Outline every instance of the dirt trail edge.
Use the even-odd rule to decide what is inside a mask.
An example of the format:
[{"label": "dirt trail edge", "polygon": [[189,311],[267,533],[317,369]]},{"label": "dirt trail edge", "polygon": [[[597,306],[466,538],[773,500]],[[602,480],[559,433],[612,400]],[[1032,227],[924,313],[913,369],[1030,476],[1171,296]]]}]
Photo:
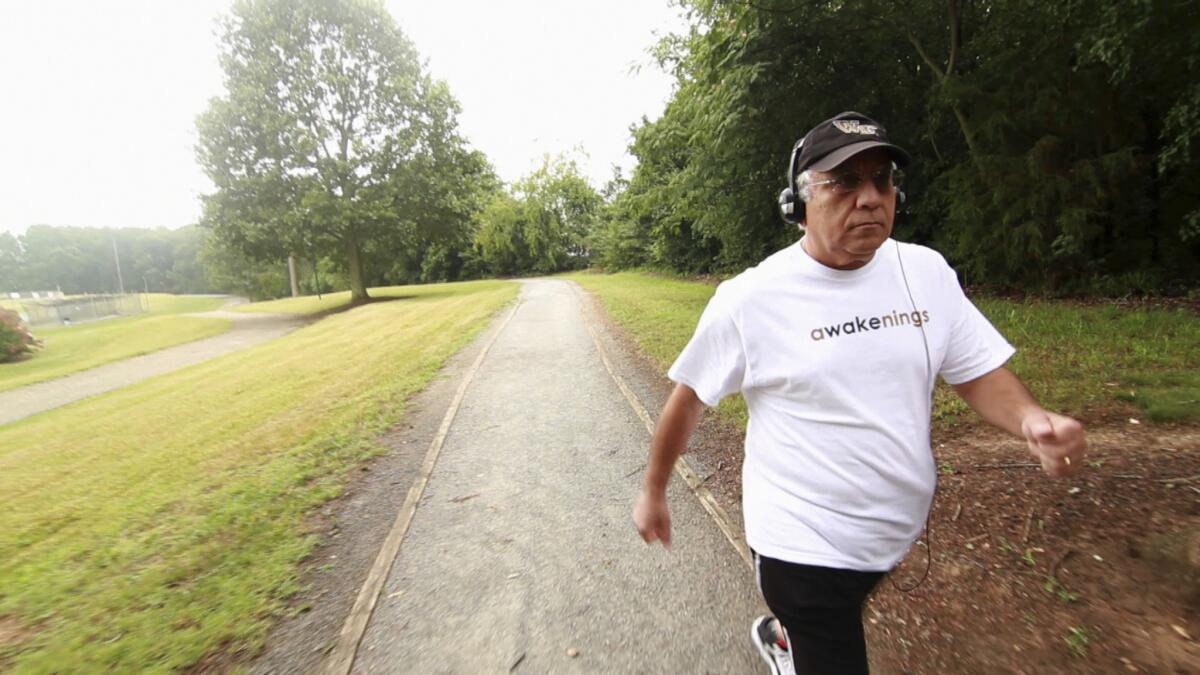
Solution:
[{"label": "dirt trail edge", "polygon": [[145,379],[170,372],[280,337],[315,320],[310,317],[283,314],[243,313],[218,310],[186,315],[191,316],[231,319],[229,332],[115,362],[60,378],[26,386],[0,393],[0,426],[83,399],[137,383]]},{"label": "dirt trail edge", "polygon": [[[525,282],[520,306],[490,348],[466,393],[359,648],[353,671],[358,673],[559,672],[755,672],[762,666],[748,639],[749,622],[763,610],[747,566],[681,480],[671,482],[675,548],[646,547],[631,526],[630,509],[640,483],[648,441],[645,428],[604,367],[584,323],[579,296],[561,279]],[[355,520],[377,510],[367,497],[377,494],[398,509],[458,378],[490,335],[486,335],[446,367],[452,377],[435,382],[428,392],[440,398],[440,408],[419,396],[407,424],[385,440],[395,451],[369,467],[368,477],[326,511],[339,544],[329,538],[313,557],[330,571],[308,570],[312,590],[299,600],[301,616],[282,622],[254,672],[311,671],[337,634],[329,607],[338,606],[343,621],[371,562],[358,542],[349,540]],[[380,545],[391,519],[377,517],[372,531],[354,533]]]}]

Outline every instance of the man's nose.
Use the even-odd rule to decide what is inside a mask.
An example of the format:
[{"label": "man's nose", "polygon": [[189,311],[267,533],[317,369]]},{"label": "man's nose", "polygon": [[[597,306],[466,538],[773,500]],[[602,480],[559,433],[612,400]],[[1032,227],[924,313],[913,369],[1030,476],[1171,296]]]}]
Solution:
[{"label": "man's nose", "polygon": [[880,206],[884,203],[885,195],[878,188],[873,180],[864,180],[860,186],[856,193],[856,206],[860,208],[865,208],[872,209]]}]

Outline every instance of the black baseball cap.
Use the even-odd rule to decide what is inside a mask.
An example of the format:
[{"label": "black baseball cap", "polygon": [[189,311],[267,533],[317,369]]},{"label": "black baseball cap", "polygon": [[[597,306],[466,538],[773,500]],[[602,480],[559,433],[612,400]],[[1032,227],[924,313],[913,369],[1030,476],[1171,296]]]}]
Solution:
[{"label": "black baseball cap", "polygon": [[911,162],[911,157],[905,150],[889,142],[886,129],[870,118],[860,113],[848,111],[822,122],[809,131],[802,140],[800,151],[795,170],[796,174],[807,170],[828,171],[838,166],[852,156],[868,149],[882,147],[888,151],[899,166],[905,166]]}]

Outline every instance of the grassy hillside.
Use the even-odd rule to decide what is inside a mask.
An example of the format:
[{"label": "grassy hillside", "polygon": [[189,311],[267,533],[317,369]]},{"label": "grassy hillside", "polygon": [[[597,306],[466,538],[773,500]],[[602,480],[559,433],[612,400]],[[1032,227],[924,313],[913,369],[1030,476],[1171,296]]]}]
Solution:
[{"label": "grassy hillside", "polygon": [[0,364],[0,391],[6,390],[61,377],[109,363],[222,333],[230,329],[230,321],[225,319],[179,316],[184,313],[210,311],[224,303],[224,298],[160,294],[150,294],[145,298],[150,308],[146,314],[107,319],[71,325],[35,328],[33,333],[46,344],[44,348],[23,361]]},{"label": "grassy hillside", "polygon": [[349,469],[380,450],[373,439],[404,415],[407,398],[424,386],[449,356],[467,344],[516,293],[517,285],[502,281],[405,288],[405,299],[370,304],[330,317],[280,339],[0,428],[0,618],[0,668],[24,672],[165,672],[188,668],[212,650],[252,648],[264,638],[269,615],[296,586],[297,567],[314,542],[305,527],[306,513],[339,493]]}]

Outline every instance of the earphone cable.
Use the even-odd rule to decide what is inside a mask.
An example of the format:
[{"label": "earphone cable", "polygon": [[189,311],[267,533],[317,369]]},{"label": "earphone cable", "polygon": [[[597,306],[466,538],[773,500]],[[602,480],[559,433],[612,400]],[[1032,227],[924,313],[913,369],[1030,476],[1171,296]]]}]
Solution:
[{"label": "earphone cable", "polygon": [[[931,521],[932,513],[936,504],[937,490],[937,467],[936,454],[933,449],[932,426],[932,417],[934,402],[935,377],[932,371],[932,360],[924,323],[920,327],[925,357],[929,396],[930,430],[929,442],[930,452],[933,457],[935,490],[927,513],[925,531],[927,563],[921,577],[911,586],[905,587],[897,584],[889,573],[889,579],[894,588],[906,594],[911,592],[923,584],[930,572],[932,565],[932,538]],[[899,242],[893,242],[896,250],[897,259],[910,303],[913,308],[914,314],[918,312],[902,259]]]}]

